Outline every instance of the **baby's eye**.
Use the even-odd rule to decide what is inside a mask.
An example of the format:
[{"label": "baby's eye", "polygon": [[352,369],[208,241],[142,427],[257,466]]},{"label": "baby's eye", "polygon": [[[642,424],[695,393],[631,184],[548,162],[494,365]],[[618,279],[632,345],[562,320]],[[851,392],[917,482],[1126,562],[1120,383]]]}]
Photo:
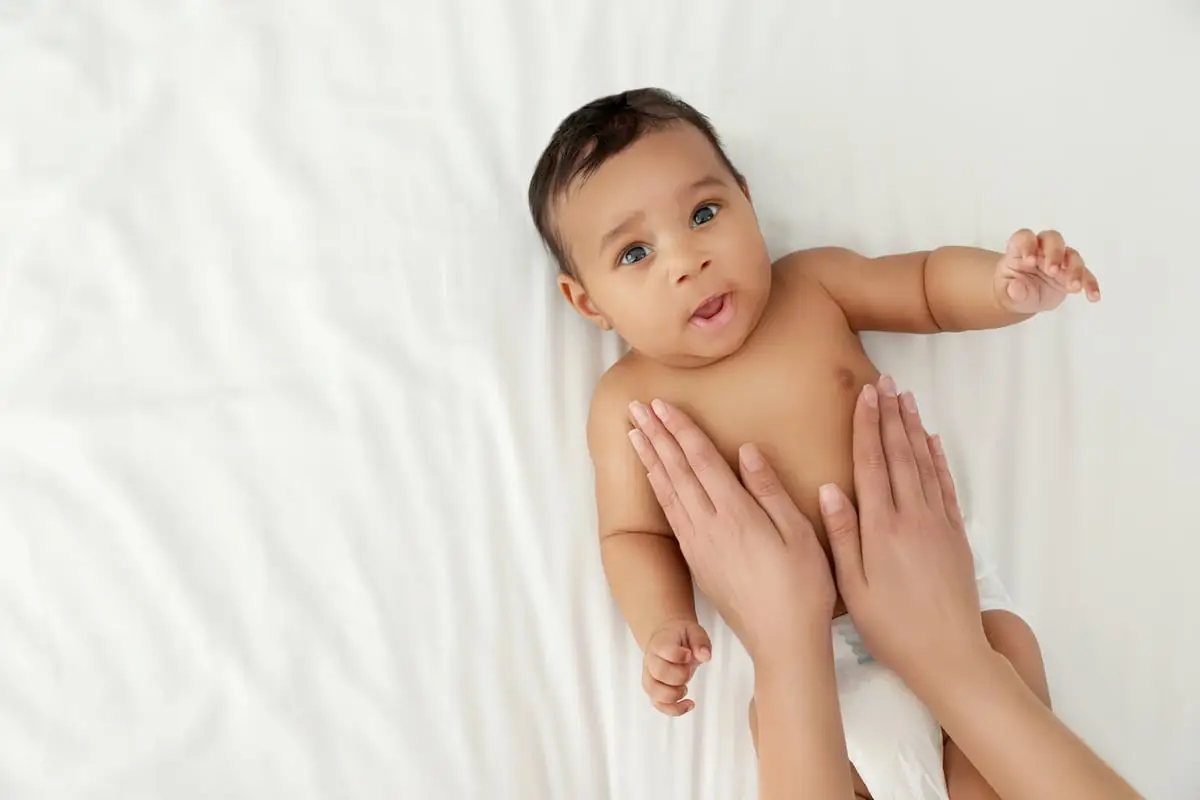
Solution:
[{"label": "baby's eye", "polygon": [[692,222],[693,228],[705,224],[713,219],[717,214],[719,207],[715,204],[710,203],[700,207],[693,213]]},{"label": "baby's eye", "polygon": [[625,250],[621,256],[620,261],[621,265],[629,265],[637,263],[649,255],[648,249],[642,245],[636,245]]}]

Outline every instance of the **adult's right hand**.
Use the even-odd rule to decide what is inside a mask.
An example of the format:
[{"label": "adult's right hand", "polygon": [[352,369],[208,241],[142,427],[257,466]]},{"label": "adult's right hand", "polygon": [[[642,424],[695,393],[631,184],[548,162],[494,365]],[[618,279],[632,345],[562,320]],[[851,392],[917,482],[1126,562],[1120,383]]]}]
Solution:
[{"label": "adult's right hand", "polygon": [[630,438],[648,472],[649,482],[670,524],[695,580],[738,637],[757,666],[772,655],[793,655],[807,643],[815,626],[826,641],[836,595],[830,568],[811,524],[787,494],[775,472],[752,445],[744,445],[739,452],[741,480],[733,472],[711,440],[683,410],[656,399],[653,412],[637,403],[630,409],[638,425]]},{"label": "adult's right hand", "polygon": [[837,585],[849,612],[871,654],[915,688],[950,670],[962,670],[990,650],[982,625],[972,557],[953,481],[940,442],[926,433],[910,392],[898,399],[893,380],[885,375],[877,386],[864,386],[853,416],[854,477],[858,512],[835,485],[822,486],[820,497],[823,517],[836,567]]}]

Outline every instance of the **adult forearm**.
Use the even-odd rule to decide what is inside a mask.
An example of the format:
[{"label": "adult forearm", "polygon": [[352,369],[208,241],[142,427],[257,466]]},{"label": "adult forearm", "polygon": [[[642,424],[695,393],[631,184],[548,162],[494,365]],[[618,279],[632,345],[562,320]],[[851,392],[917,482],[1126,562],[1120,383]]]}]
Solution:
[{"label": "adult forearm", "polygon": [[945,246],[930,252],[926,260],[924,277],[926,298],[930,313],[941,330],[948,332],[1000,328],[1028,319],[1031,315],[1014,313],[1003,308],[996,293],[996,267],[1003,254],[987,250],[969,247]]},{"label": "adult forearm", "polygon": [[982,622],[986,637],[994,650],[1005,657],[1022,680],[1045,705],[1052,706],[1046,673],[1040,647],[1032,629],[1021,618],[1010,612],[1002,610],[991,610],[982,612]]},{"label": "adult forearm", "polygon": [[853,798],[853,787],[839,705],[828,619],[815,619],[801,639],[787,645],[781,652],[757,657],[755,664],[755,700],[757,712],[759,795],[762,800],[791,800],[795,798]]},{"label": "adult forearm", "polygon": [[643,650],[651,636],[663,623],[675,619],[696,619],[692,579],[676,540],[672,537],[659,534],[639,532],[616,532],[605,535],[601,540],[602,562],[613,597],[639,645]]},{"label": "adult forearm", "polygon": [[1121,777],[1074,735],[1024,683],[1007,659],[989,650],[968,666],[910,684],[965,755],[1001,798],[1054,798],[1058,800],[1102,800],[1140,797]]}]

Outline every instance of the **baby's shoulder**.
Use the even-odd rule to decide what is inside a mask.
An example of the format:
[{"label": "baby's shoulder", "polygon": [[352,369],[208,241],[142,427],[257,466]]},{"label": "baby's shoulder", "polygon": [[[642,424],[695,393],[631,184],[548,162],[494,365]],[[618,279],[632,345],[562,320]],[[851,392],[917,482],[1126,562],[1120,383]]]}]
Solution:
[{"label": "baby's shoulder", "polygon": [[632,427],[631,403],[635,400],[648,405],[655,397],[685,404],[698,377],[705,370],[689,370],[690,380],[681,380],[678,372],[665,367],[631,350],[606,370],[598,380],[592,394],[588,417],[588,441],[593,453],[616,440],[621,448],[628,448],[627,434]]},{"label": "baby's shoulder", "polygon": [[599,378],[593,391],[589,410],[587,427],[589,447],[594,451],[604,443],[608,442],[617,434],[624,436],[630,427],[629,404],[640,397],[645,384],[645,365],[639,363],[640,359],[631,352],[615,362]]},{"label": "baby's shoulder", "polygon": [[825,320],[831,323],[840,322],[843,315],[840,305],[828,288],[829,276],[839,271],[852,268],[855,262],[864,258],[859,254],[846,248],[830,246],[794,251],[782,256],[773,263],[772,293],[778,293],[777,307],[785,311],[785,316],[812,321]]},{"label": "baby's shoulder", "polygon": [[773,271],[788,289],[814,285],[822,287],[826,275],[831,272],[842,270],[853,266],[864,259],[862,255],[848,248],[836,246],[823,246],[793,251],[777,259],[773,264]]}]

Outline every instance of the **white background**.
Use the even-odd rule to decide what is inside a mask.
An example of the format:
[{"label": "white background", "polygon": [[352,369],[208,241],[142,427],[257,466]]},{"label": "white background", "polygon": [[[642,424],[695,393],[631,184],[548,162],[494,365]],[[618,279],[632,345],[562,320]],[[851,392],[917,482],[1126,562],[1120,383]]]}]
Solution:
[{"label": "white background", "polygon": [[833,243],[874,254],[955,243],[1000,248],[1017,227],[1056,227],[1089,259],[1105,290],[1098,308],[1078,302],[1012,330],[930,338],[869,336],[870,352],[909,389],[950,447],[978,547],[996,561],[1042,641],[1058,712],[1150,798],[1200,797],[1200,645],[1195,407],[1200,207],[1200,5],[1194,2],[756,2],[451,2],[312,0],[82,3],[8,0],[0,5],[0,797],[134,800],[371,798],[751,798],[755,779],[745,716],[750,674],[743,652],[714,620],[715,658],[696,681],[697,711],[675,722],[654,713],[639,689],[639,657],[607,594],[597,559],[583,426],[591,385],[621,345],[586,328],[560,301],[525,207],[525,186],[537,155],[562,116],[597,95],[645,84],[672,88],[711,116],[751,186],[773,252]]}]

